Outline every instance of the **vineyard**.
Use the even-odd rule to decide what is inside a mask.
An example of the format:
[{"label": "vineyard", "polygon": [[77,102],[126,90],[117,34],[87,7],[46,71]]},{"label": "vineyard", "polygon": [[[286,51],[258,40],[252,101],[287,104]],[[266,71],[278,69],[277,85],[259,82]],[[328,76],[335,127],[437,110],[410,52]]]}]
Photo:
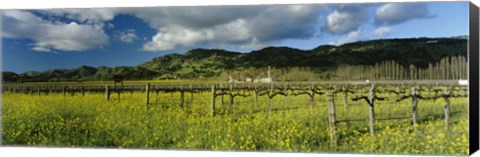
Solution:
[{"label": "vineyard", "polygon": [[331,82],[320,82],[245,83],[182,83],[172,84],[150,83],[110,84],[90,84],[68,83],[63,85],[53,84],[4,84],[3,89],[3,119],[2,142],[9,145],[138,148],[268,151],[311,152],[355,152],[409,154],[414,153],[464,155],[468,153],[468,125],[468,87],[455,81],[411,81]]}]

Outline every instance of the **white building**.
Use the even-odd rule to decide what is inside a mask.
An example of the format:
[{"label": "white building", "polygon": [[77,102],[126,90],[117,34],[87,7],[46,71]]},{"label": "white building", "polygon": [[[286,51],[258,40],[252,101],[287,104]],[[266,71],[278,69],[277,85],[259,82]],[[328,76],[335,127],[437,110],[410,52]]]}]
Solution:
[{"label": "white building", "polygon": [[254,79],[254,82],[257,83],[268,83],[273,82],[271,77],[267,78],[264,78]]},{"label": "white building", "polygon": [[468,80],[459,80],[459,85],[468,85]]},{"label": "white building", "polygon": [[253,79],[255,80],[253,82],[257,83],[255,82],[264,83],[268,83],[273,82],[270,72],[270,66],[268,66],[268,77],[266,78]]}]

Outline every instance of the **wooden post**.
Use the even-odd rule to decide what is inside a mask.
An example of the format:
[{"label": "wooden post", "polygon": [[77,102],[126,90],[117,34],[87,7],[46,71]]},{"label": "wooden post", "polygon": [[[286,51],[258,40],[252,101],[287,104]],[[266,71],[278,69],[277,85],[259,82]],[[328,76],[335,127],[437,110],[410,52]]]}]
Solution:
[{"label": "wooden post", "polygon": [[221,97],[221,107],[223,110],[224,106],[224,96],[223,91],[224,93],[224,88],[223,84],[220,84],[220,88],[222,92]]},{"label": "wooden post", "polygon": [[145,103],[145,104],[148,109],[149,101],[150,89],[150,85],[151,84],[147,83],[145,89],[146,96]]},{"label": "wooden post", "polygon": [[288,97],[288,89],[286,85],[287,84],[282,85],[284,86],[285,100],[284,98],[285,102],[284,100],[285,109],[287,109]]},{"label": "wooden post", "polygon": [[311,100],[310,101],[311,105],[314,105],[315,103],[315,94],[314,89],[315,91],[315,87],[312,83],[310,86],[310,91],[311,89],[310,93],[311,91]]},{"label": "wooden post", "polygon": [[374,107],[373,105],[369,105],[369,123],[370,135],[372,135],[373,136],[375,132],[374,129],[375,129],[374,126],[375,120]]},{"label": "wooden post", "polygon": [[309,94],[310,98],[310,114],[312,114],[313,110],[313,100],[314,102],[313,98],[314,100],[314,96],[313,93],[314,95],[313,89],[314,91],[313,86],[314,85],[310,85],[309,88],[309,92],[310,96]]},{"label": "wooden post", "polygon": [[121,85],[120,87],[116,87],[116,90],[118,98],[118,102],[120,102],[121,94]]},{"label": "wooden post", "polygon": [[75,90],[75,86],[72,86],[72,88],[70,88],[70,92],[71,96],[74,96]]},{"label": "wooden post", "polygon": [[230,101],[229,112],[231,115],[233,106],[234,101],[234,97],[233,92],[232,84],[229,85],[230,93]]},{"label": "wooden post", "polygon": [[450,114],[449,109],[450,111],[450,101],[447,95],[448,94],[445,86],[444,88],[444,96],[445,104],[444,108],[445,118],[445,124],[448,128],[449,126]]},{"label": "wooden post", "polygon": [[155,90],[155,96],[156,94],[155,103],[158,103],[158,96],[159,90],[157,90],[159,89]]},{"label": "wooden post", "polygon": [[216,89],[215,85],[212,85],[211,90],[211,113],[210,113],[213,117],[215,114],[215,101],[216,93]]},{"label": "wooden post", "polygon": [[344,108],[346,111],[347,107],[348,99],[347,100],[348,96],[348,88],[344,86],[343,89],[343,97],[344,95],[343,100]]},{"label": "wooden post", "polygon": [[63,89],[63,95],[66,96],[67,88],[67,86],[64,86]]},{"label": "wooden post", "polygon": [[82,96],[85,96],[85,87],[83,85],[81,88],[81,92]]},{"label": "wooden post", "polygon": [[369,92],[369,98],[368,96],[369,102],[369,119],[370,135],[373,136],[375,132],[375,126],[374,128],[375,118],[374,105],[375,89],[375,84],[372,84],[370,89]]},{"label": "wooden post", "polygon": [[110,97],[110,94],[109,87],[107,84],[105,87],[106,100],[109,101]]},{"label": "wooden post", "polygon": [[258,94],[256,86],[256,84],[254,84],[254,106],[253,107],[255,111],[256,109],[258,98]]},{"label": "wooden post", "polygon": [[415,87],[412,87],[411,89],[412,105],[412,119],[415,132],[416,130],[417,132],[416,123],[417,125],[418,109],[418,98],[416,94]]},{"label": "wooden post", "polygon": [[221,94],[221,106],[223,109],[224,105],[224,94]]},{"label": "wooden post", "polygon": [[337,146],[336,128],[336,115],[334,97],[334,93],[329,92],[327,96],[328,106],[328,118],[329,122],[330,138],[330,144],[333,146]]},{"label": "wooden post", "polygon": [[171,92],[171,98],[174,98],[174,91],[173,93],[174,89],[173,85],[170,85],[170,90],[171,88],[170,94]]},{"label": "wooden post", "polygon": [[273,98],[273,93],[274,95],[273,90],[273,83],[270,83],[271,87],[270,88],[270,93],[268,94],[269,100],[269,117],[271,116],[272,112]]},{"label": "wooden post", "polygon": [[37,92],[39,97],[41,95],[40,88],[41,87],[37,87]]},{"label": "wooden post", "polygon": [[192,84],[190,84],[190,104],[193,104],[193,92],[194,94]]},{"label": "wooden post", "polygon": [[180,85],[180,107],[183,108],[184,108],[184,94],[183,85]]},{"label": "wooden post", "polygon": [[32,88],[34,87],[27,87],[27,93],[30,93],[33,97],[34,92]]}]

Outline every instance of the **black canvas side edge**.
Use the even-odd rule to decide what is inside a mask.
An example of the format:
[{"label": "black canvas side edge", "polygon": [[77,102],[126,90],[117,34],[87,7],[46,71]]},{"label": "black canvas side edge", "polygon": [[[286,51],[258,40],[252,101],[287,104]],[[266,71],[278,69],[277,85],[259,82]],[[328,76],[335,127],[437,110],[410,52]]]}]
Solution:
[{"label": "black canvas side edge", "polygon": [[479,148],[480,143],[479,142],[479,87],[480,89],[479,82],[479,22],[479,8],[474,4],[470,1],[469,10],[470,11],[469,18],[469,30],[468,49],[469,71],[469,131],[469,151],[470,155],[477,151]]}]

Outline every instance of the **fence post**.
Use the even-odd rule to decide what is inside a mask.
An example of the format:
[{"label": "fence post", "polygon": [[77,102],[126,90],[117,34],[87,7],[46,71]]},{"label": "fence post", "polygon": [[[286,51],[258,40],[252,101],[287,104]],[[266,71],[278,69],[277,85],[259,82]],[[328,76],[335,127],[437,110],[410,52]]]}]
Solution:
[{"label": "fence post", "polygon": [[190,104],[193,104],[193,95],[194,93],[193,88],[191,82],[190,85]]},{"label": "fence post", "polygon": [[216,93],[216,89],[215,85],[212,85],[211,90],[211,115],[214,116],[215,114],[215,103]]},{"label": "fence post", "polygon": [[76,88],[75,86],[72,86],[72,88],[70,88],[70,95],[73,96],[74,96]]},{"label": "fence post", "polygon": [[332,146],[337,146],[336,128],[336,115],[334,97],[334,93],[330,92],[329,92],[327,96],[328,106],[328,117],[329,123],[330,137],[330,141]]},{"label": "fence post", "polygon": [[373,136],[375,132],[375,126],[374,128],[375,118],[374,106],[375,90],[375,84],[372,84],[370,89],[369,92],[369,119],[370,135]]},{"label": "fence post", "polygon": [[155,103],[158,103],[158,97],[159,89],[155,89]]},{"label": "fence post", "polygon": [[343,89],[342,88],[343,92],[343,97],[344,95],[343,100],[344,108],[346,111],[348,103],[347,97],[348,99],[348,88],[344,86],[342,87]]},{"label": "fence post", "polygon": [[309,92],[310,96],[309,94],[310,98],[310,114],[312,114],[313,110],[313,105],[314,97],[313,93],[314,95],[313,89],[314,91],[313,86],[314,85],[310,85],[309,88]]},{"label": "fence post", "polygon": [[284,87],[285,100],[284,98],[285,102],[284,100],[285,108],[286,109],[289,107],[287,106],[288,102],[288,98],[289,94],[288,93],[288,89],[286,84],[283,85]]},{"label": "fence post", "polygon": [[230,98],[229,113],[230,114],[231,114],[233,109],[231,108],[233,108],[234,98],[232,84],[229,85],[230,94],[229,92]]},{"label": "fence post", "polygon": [[83,85],[81,88],[81,92],[82,96],[85,96],[85,87]]},{"label": "fence post", "polygon": [[106,100],[109,101],[110,97],[110,94],[109,87],[107,84],[105,87]]},{"label": "fence post", "polygon": [[64,86],[63,89],[63,95],[66,96],[67,88],[67,86]]},{"label": "fence post", "polygon": [[221,96],[221,107],[223,110],[224,106],[224,95],[223,91],[224,93],[224,88],[223,84],[220,84],[220,91],[223,93],[219,96]]},{"label": "fence post", "polygon": [[445,118],[445,124],[448,128],[449,127],[450,111],[449,113],[450,105],[450,101],[448,97],[447,96],[448,92],[447,94],[447,90],[445,86],[444,88],[444,96],[445,104],[444,108]]},{"label": "fence post", "polygon": [[180,106],[183,110],[184,106],[184,94],[183,85],[180,85]]},{"label": "fence post", "polygon": [[253,107],[255,111],[256,109],[258,98],[258,94],[256,84],[254,84],[254,106]]},{"label": "fence post", "polygon": [[270,83],[271,87],[270,86],[270,91],[268,95],[269,99],[269,118],[271,116],[272,112],[273,97],[273,83]]},{"label": "fence post", "polygon": [[146,96],[145,103],[146,107],[148,108],[149,101],[150,89],[150,85],[151,84],[147,83],[145,89]]},{"label": "fence post", "polygon": [[117,95],[118,99],[117,97],[118,101],[119,102],[120,102],[121,94],[121,88],[122,86],[118,87],[114,87],[116,88]]},{"label": "fence post", "polygon": [[411,89],[412,105],[412,119],[415,132],[416,130],[417,132],[416,123],[417,125],[418,109],[418,99],[416,94],[415,87],[412,87]]}]

